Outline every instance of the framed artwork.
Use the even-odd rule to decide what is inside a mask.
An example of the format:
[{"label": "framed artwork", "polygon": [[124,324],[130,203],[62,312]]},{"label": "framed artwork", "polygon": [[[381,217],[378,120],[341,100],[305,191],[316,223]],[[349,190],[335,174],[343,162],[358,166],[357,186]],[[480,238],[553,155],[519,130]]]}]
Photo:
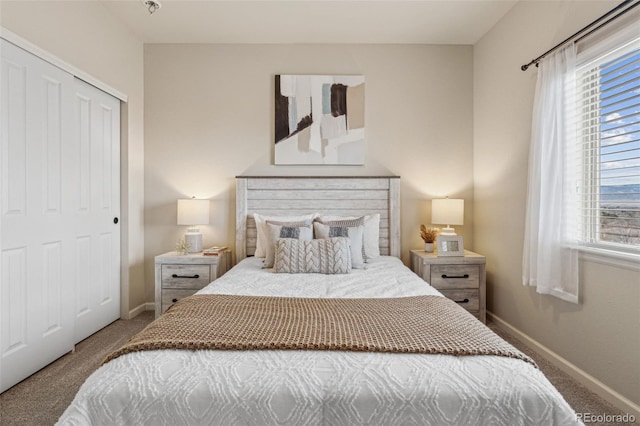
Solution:
[{"label": "framed artwork", "polygon": [[275,131],[274,164],[279,165],[363,165],[365,153],[364,118],[364,76],[339,75],[335,76],[311,75],[275,75]]},{"label": "framed artwork", "polygon": [[456,235],[439,235],[437,238],[437,253],[438,257],[449,256],[464,256],[463,240],[462,236]]}]

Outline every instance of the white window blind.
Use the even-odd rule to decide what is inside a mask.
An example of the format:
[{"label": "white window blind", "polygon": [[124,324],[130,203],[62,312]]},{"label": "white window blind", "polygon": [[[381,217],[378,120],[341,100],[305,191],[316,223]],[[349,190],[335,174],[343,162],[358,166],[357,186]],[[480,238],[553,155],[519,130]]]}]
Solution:
[{"label": "white window blind", "polygon": [[600,54],[578,69],[576,100],[577,124],[577,188],[580,216],[578,221],[579,239],[588,245],[626,251],[640,251],[640,39],[636,38]]}]

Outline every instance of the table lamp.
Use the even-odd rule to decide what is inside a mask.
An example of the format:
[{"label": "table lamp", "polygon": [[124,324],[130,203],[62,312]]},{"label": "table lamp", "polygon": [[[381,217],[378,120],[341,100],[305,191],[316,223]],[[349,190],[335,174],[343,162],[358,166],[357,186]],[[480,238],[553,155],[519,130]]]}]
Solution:
[{"label": "table lamp", "polygon": [[210,200],[204,199],[196,199],[195,197],[190,199],[178,199],[177,208],[177,225],[190,225],[185,234],[185,241],[188,253],[196,253],[202,251],[202,234],[196,226],[209,224],[210,208]]},{"label": "table lamp", "polygon": [[431,222],[434,224],[443,224],[447,226],[441,230],[440,235],[456,235],[454,228],[450,227],[450,225],[464,225],[464,199],[452,199],[448,198],[442,199],[432,199],[432,218]]}]

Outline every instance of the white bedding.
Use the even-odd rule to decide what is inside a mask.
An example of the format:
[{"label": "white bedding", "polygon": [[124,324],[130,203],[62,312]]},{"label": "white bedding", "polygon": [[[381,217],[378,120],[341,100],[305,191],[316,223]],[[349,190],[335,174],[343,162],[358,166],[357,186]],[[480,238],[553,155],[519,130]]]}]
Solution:
[{"label": "white bedding", "polygon": [[[385,425],[405,424],[436,425],[448,424],[561,425],[577,424],[575,413],[539,370],[529,363],[516,359],[494,356],[462,356],[326,351],[200,351],[164,350],[131,353],[121,356],[101,367],[87,379],[74,400],[59,420],[59,424],[186,425],[210,424],[235,425],[291,424],[296,425],[348,425],[352,424]],[[200,293],[311,297],[395,297],[439,293],[416,276],[396,258],[382,257],[368,264],[366,270],[353,270],[350,275],[276,274],[260,268],[261,259],[247,258]]]}]

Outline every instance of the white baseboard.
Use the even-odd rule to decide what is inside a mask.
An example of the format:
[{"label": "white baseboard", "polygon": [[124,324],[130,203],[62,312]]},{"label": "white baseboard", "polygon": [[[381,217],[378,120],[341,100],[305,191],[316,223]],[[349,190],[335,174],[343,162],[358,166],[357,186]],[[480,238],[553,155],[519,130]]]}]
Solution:
[{"label": "white baseboard", "polygon": [[587,388],[599,396],[625,413],[635,416],[636,420],[640,418],[640,406],[622,395],[565,359],[548,348],[511,325],[491,312],[487,312],[487,315],[491,317],[497,326],[520,340],[537,353]]},{"label": "white baseboard", "polygon": [[131,319],[143,312],[146,311],[151,311],[155,310],[155,303],[143,303],[130,311],[129,314],[129,319]]}]

